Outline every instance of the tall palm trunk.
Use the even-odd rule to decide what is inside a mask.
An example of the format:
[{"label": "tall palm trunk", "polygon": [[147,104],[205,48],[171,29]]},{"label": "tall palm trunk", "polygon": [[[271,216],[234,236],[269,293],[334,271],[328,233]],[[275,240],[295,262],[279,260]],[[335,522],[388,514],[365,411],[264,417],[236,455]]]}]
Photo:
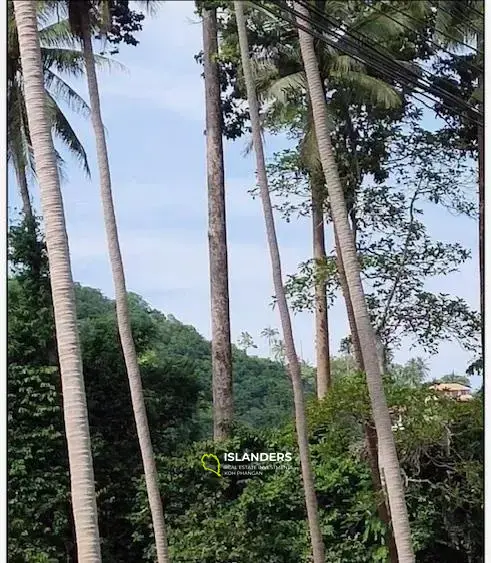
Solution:
[{"label": "tall palm trunk", "polygon": [[[328,128],[326,103],[317,60],[312,37],[308,32],[298,29],[299,39],[313,111],[315,128],[321,160],[329,193],[333,220],[338,234],[342,260],[344,265],[364,362],[374,421],[383,458],[388,497],[398,555],[400,563],[411,563],[415,561],[411,538],[411,534],[399,464],[391,424],[391,419],[385,395],[376,348],[375,334],[371,324],[360,275],[360,269],[353,236],[348,221],[343,189],[341,185]],[[295,1],[295,11],[308,18],[308,9]],[[298,22],[304,28],[309,24],[299,15]]]},{"label": "tall palm trunk", "polygon": [[158,563],[168,563],[169,559],[162,503],[159,488],[157,472],[146,412],[141,378],[137,355],[132,334],[127,292],[112,194],[109,162],[104,129],[102,120],[95,64],[87,11],[82,16],[82,33],[83,51],[86,68],[92,120],[95,137],[100,178],[100,187],[107,241],[115,291],[116,308],[119,333],[129,381],[130,391],[138,438],[142,456],[146,484],[152,518],[157,554]]},{"label": "tall palm trunk", "polygon": [[88,418],[77,322],[75,299],[62,197],[54,148],[45,100],[44,80],[37,24],[36,1],[16,0],[14,6],[23,75],[27,113],[40,189],[42,210],[44,216],[54,312],[62,385],[64,415],[70,472],[72,501],[77,543],[78,560],[89,563],[99,563],[101,559],[94,480]]},{"label": "tall palm trunk", "polygon": [[229,437],[233,414],[232,362],[231,349],[228,274],[224,167],[222,132],[222,116],[219,73],[217,58],[218,50],[216,8],[209,9],[203,8],[203,38],[206,115],[206,136],[207,152],[209,244],[210,282],[212,329],[213,424],[215,441]]},{"label": "tall palm trunk", "polygon": [[398,563],[399,559],[392,529],[392,525],[390,516],[386,501],[386,497],[384,488],[381,477],[381,469],[379,465],[379,456],[378,443],[376,431],[372,420],[364,422],[364,428],[372,485],[375,492],[377,505],[377,512],[380,519],[386,526],[386,545],[388,549],[390,563]]},{"label": "tall palm trunk", "polygon": [[317,396],[320,400],[326,395],[331,386],[328,316],[327,286],[325,278],[322,272],[322,264],[325,264],[326,258],[324,216],[323,202],[324,180],[316,170],[310,174],[312,206],[313,250],[315,265],[315,293],[314,297],[315,317],[316,351]]},{"label": "tall palm trunk", "polygon": [[[392,530],[392,526],[390,516],[386,502],[386,497],[382,479],[383,468],[380,467],[379,460],[379,452],[377,436],[372,420],[367,420],[364,425],[364,431],[365,437],[372,484],[376,496],[377,506],[377,511],[380,519],[386,525],[387,531],[386,543],[389,553],[389,558],[391,563],[398,563],[397,551]],[[361,372],[365,371],[358,332],[356,327],[354,311],[349,292],[349,288],[342,259],[341,250],[336,229],[334,226],[334,232],[336,255],[336,263],[342,291],[345,301],[353,348],[357,369]]]},{"label": "tall palm trunk", "polygon": [[247,90],[253,141],[256,157],[257,174],[264,214],[268,242],[271,259],[274,288],[281,320],[289,371],[292,383],[294,399],[296,428],[308,521],[312,547],[314,563],[325,563],[324,547],[320,526],[308,440],[308,434],[300,366],[296,352],[290,316],[282,279],[281,263],[268,184],[262,140],[258,101],[255,89],[249,53],[249,49],[243,5],[242,1],[234,1],[234,5],[237,23],[243,71]]}]

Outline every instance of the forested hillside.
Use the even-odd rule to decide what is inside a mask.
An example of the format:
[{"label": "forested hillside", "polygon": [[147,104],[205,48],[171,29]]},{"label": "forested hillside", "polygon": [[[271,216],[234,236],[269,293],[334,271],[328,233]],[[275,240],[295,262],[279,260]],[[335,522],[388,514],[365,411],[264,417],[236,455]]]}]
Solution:
[{"label": "forested hillside", "polygon": [[[204,339],[193,327],[185,325],[173,317],[152,309],[140,296],[130,293],[130,305],[141,366],[160,365],[171,359],[179,366],[176,375],[182,372],[181,386],[186,386],[186,381],[191,382],[199,392],[197,406],[200,422],[201,437],[211,437],[211,426],[207,429],[206,423],[211,423],[211,351],[210,342]],[[284,367],[279,363],[263,358],[250,356],[234,347],[233,354],[235,406],[237,410],[238,421],[256,428],[277,427],[291,416],[292,406],[291,390]],[[98,290],[78,285],[76,289],[78,311],[84,353],[97,353],[102,338],[108,338],[117,353],[117,335],[114,329],[110,331],[115,319],[115,306],[113,301],[103,296]]]}]

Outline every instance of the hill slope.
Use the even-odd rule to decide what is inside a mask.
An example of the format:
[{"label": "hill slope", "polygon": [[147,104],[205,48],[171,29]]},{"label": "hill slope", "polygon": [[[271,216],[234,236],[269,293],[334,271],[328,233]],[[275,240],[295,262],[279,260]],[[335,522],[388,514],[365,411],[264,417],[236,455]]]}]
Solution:
[{"label": "hill slope", "polygon": [[[135,294],[130,294],[131,313],[136,344],[141,356],[148,354],[159,359],[184,359],[193,363],[201,391],[200,402],[200,424],[205,427],[205,436],[211,433],[211,344],[198,333],[194,327],[182,323],[174,317],[151,308],[142,298]],[[233,346],[234,401],[238,421],[256,428],[277,427],[292,415],[293,403],[291,386],[283,365],[268,359],[251,356]],[[77,285],[77,308],[82,335],[97,318],[115,315],[115,303],[96,289]]]}]

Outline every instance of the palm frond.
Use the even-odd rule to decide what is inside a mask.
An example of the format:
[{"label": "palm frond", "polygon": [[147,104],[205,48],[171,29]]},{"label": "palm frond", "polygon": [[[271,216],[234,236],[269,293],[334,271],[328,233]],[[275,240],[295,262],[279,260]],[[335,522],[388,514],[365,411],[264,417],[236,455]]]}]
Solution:
[{"label": "palm frond", "polygon": [[300,153],[301,159],[306,168],[311,171],[318,170],[322,171],[322,169],[316,136],[312,121],[311,119],[308,119],[304,135],[300,143]]},{"label": "palm frond", "polygon": [[[44,68],[49,69],[53,69],[57,72],[69,74],[76,77],[84,76],[85,70],[85,66],[83,52],[76,50],[52,47],[48,48],[42,46],[41,51]],[[120,71],[126,72],[127,70],[123,64],[119,62],[101,55],[94,55],[95,63],[99,67],[108,70],[116,69]]]},{"label": "palm frond", "polygon": [[306,79],[304,72],[298,72],[282,77],[278,79],[270,85],[268,89],[264,91],[264,95],[265,99],[271,99],[282,105],[287,105],[289,98],[288,99],[289,94],[302,92],[306,90],[307,86]]},{"label": "palm frond", "polygon": [[54,98],[61,99],[74,111],[86,117],[90,117],[90,108],[83,98],[65,81],[51,70],[45,70],[45,83],[46,91]]},{"label": "palm frond", "polygon": [[67,15],[67,3],[57,0],[37,0],[37,15],[39,27],[43,27],[49,25],[54,19],[58,20],[65,19]]},{"label": "palm frond", "polygon": [[57,149],[55,147],[55,154],[58,172],[60,183],[66,183],[67,179],[67,176],[65,170],[66,165],[65,161]]},{"label": "palm frond", "polygon": [[473,102],[482,103],[483,101],[483,85],[481,84],[475,88],[473,92],[468,101],[468,103],[475,103]]},{"label": "palm frond", "polygon": [[34,160],[27,118],[27,113],[22,88],[18,83],[12,83],[7,92],[9,109],[7,117],[7,150],[9,160],[14,160],[18,165],[33,173],[34,169]]},{"label": "palm frond", "polygon": [[[472,3],[468,6],[471,10],[469,11],[464,3],[453,0],[439,0],[437,6],[435,24],[435,41],[446,47],[461,47],[463,43],[472,43],[476,41],[478,32],[483,33],[484,19],[477,14],[484,13],[479,9],[475,8]],[[484,8],[482,4],[481,8]]]},{"label": "palm frond", "polygon": [[[241,153],[243,157],[246,157],[250,155],[253,150],[254,146],[252,136],[252,134],[250,138],[246,140],[244,147]],[[266,138],[264,128],[261,129],[261,134],[263,141],[263,145],[266,145]]]},{"label": "palm frond", "polygon": [[418,20],[421,22],[425,22],[432,12],[433,6],[432,2],[428,0],[421,0],[417,2],[409,2],[404,5],[404,11],[408,16],[414,20]]},{"label": "palm frond", "polygon": [[[307,118],[305,123],[304,134],[299,144],[301,160],[307,169],[311,171],[318,171],[322,173],[322,168],[312,114],[310,109],[307,113]],[[334,118],[328,103],[327,108],[327,123],[329,131],[333,131],[335,126]]]},{"label": "palm frond", "polygon": [[62,72],[76,77],[80,77],[85,73],[85,68],[83,54],[79,51],[74,50],[49,47],[51,48],[41,48],[41,53],[44,69],[53,69],[57,72]]},{"label": "palm frond", "polygon": [[54,135],[60,139],[74,157],[78,160],[87,176],[90,178],[90,169],[86,152],[82,144],[62,111],[53,97],[47,92],[47,105],[52,128]]},{"label": "palm frond", "polygon": [[251,63],[256,89],[260,97],[269,86],[273,80],[276,80],[278,76],[278,70],[274,62],[268,59],[252,59]]},{"label": "palm frond", "polygon": [[324,2],[324,11],[329,17],[343,21],[345,21],[349,17],[350,13],[350,7],[349,3],[344,0],[328,0]]},{"label": "palm frond", "polygon": [[348,55],[338,55],[327,61],[328,67],[326,70],[326,74],[333,72],[337,72],[342,73],[352,71],[364,71],[365,68],[363,64],[357,61]]},{"label": "palm frond", "polygon": [[340,83],[352,88],[353,93],[355,97],[359,97],[361,101],[365,101],[369,100],[372,104],[383,107],[387,109],[398,107],[401,105],[402,101],[400,96],[394,88],[382,80],[357,71],[349,71],[344,73],[336,72],[330,74]]},{"label": "palm frond", "polygon": [[67,19],[66,19],[47,25],[39,30],[39,34],[40,42],[42,47],[50,47],[63,48],[76,49],[80,47],[80,41],[71,31],[69,23]]},{"label": "palm frond", "polygon": [[389,10],[387,14],[379,12],[375,12],[365,15],[354,21],[350,27],[350,32],[355,32],[363,35],[372,40],[379,42],[382,37],[385,40],[389,40],[407,32],[407,28],[415,29],[415,31],[418,27],[413,18],[411,18],[400,10]]}]

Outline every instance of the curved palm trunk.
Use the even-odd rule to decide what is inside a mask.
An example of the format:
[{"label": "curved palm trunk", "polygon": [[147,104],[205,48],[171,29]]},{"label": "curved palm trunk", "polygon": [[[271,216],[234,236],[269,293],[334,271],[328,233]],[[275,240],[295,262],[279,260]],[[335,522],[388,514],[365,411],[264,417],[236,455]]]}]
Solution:
[{"label": "curved palm trunk", "polygon": [[379,458],[378,443],[376,431],[372,421],[364,422],[364,430],[368,454],[368,458],[370,470],[372,485],[376,495],[377,508],[377,512],[380,519],[386,526],[386,543],[389,553],[389,561],[392,563],[398,563],[399,559],[392,529],[392,525],[390,515],[387,507],[385,491],[381,477],[381,469],[379,465]]},{"label": "curved palm trunk", "polygon": [[94,480],[88,418],[78,331],[74,291],[62,196],[60,189],[56,159],[45,101],[43,71],[37,25],[36,1],[14,1],[14,8],[18,34],[28,119],[40,189],[42,209],[45,223],[55,323],[62,383],[63,405],[70,471],[72,501],[77,542],[78,560],[89,563],[99,563],[101,559]]},{"label": "curved palm trunk", "polygon": [[[315,311],[316,355],[317,393],[318,399],[322,399],[327,393],[331,386],[330,361],[328,317],[327,285],[324,276],[317,273],[315,280],[315,290],[314,303]],[[325,263],[326,258],[324,216],[323,205],[323,196],[324,182],[323,178],[317,178],[317,173],[313,171],[310,175],[310,180],[312,200],[313,253],[317,270],[319,265]]]},{"label": "curved palm trunk", "polygon": [[229,437],[233,414],[232,362],[231,345],[229,299],[226,218],[224,170],[222,131],[222,117],[219,72],[217,60],[218,52],[216,9],[203,9],[203,38],[206,115],[207,170],[208,180],[208,199],[210,286],[212,326],[212,372],[214,439],[219,440]]},{"label": "curved palm trunk", "polygon": [[[389,503],[398,555],[400,563],[411,563],[415,561],[411,538],[411,534],[398,458],[391,426],[391,421],[384,390],[377,352],[374,329],[371,324],[360,276],[360,270],[353,236],[348,221],[343,189],[341,185],[333,152],[327,124],[327,108],[312,37],[306,32],[299,29],[299,40],[313,109],[315,128],[321,159],[330,198],[333,219],[339,239],[342,260],[344,265],[365,367],[374,420],[383,460]],[[298,13],[308,17],[307,9],[302,5],[294,2],[295,9]],[[309,25],[302,17],[298,15],[298,23],[304,27]]]},{"label": "curved palm trunk", "polygon": [[162,503],[159,488],[158,477],[147,418],[142,384],[138,360],[132,333],[124,271],[118,235],[111,185],[109,162],[104,129],[102,120],[96,72],[91,37],[86,14],[84,13],[82,29],[83,50],[86,69],[92,121],[95,137],[100,178],[101,196],[108,247],[115,291],[116,308],[119,333],[128,376],[131,397],[139,443],[141,451],[146,484],[156,544],[158,563],[168,563],[169,559]]},{"label": "curved palm trunk", "polygon": [[311,539],[314,563],[325,563],[324,546],[320,527],[317,502],[314,485],[314,481],[310,457],[307,426],[300,366],[296,352],[290,316],[282,280],[281,263],[267,178],[260,123],[258,102],[254,84],[251,65],[249,57],[249,49],[243,5],[241,1],[234,1],[234,5],[237,23],[242,63],[248,98],[253,141],[256,157],[257,174],[264,214],[267,236],[271,259],[274,287],[282,326],[289,372],[291,377],[294,397],[296,427],[309,529]]},{"label": "curved palm trunk", "polygon": [[[372,419],[364,423],[364,430],[371,476],[372,485],[374,489],[377,503],[377,511],[380,519],[386,526],[387,531],[386,542],[389,553],[389,558],[391,563],[398,563],[397,549],[395,544],[390,515],[387,506],[385,489],[382,480],[383,469],[379,463],[379,451],[376,431]],[[342,260],[341,251],[336,229],[334,226],[334,233],[336,253],[336,263],[343,295],[345,300],[349,325],[356,364],[359,371],[363,372],[365,371],[358,332],[356,325],[354,312],[349,292],[349,288]]]}]

